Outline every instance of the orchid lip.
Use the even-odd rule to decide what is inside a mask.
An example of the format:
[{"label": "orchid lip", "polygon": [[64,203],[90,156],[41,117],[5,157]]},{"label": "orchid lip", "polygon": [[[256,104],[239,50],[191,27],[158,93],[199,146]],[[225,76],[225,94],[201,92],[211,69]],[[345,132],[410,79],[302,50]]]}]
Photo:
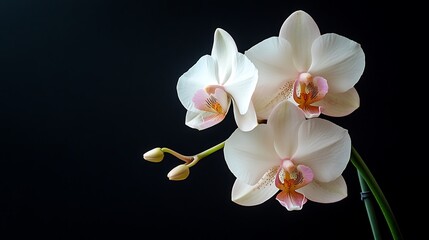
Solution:
[{"label": "orchid lip", "polygon": [[319,116],[322,110],[322,107],[313,105],[315,103],[323,99],[328,91],[328,85],[327,80],[320,76],[313,77],[310,73],[305,72],[300,74],[294,83],[293,98],[298,105],[305,113],[307,118]]}]

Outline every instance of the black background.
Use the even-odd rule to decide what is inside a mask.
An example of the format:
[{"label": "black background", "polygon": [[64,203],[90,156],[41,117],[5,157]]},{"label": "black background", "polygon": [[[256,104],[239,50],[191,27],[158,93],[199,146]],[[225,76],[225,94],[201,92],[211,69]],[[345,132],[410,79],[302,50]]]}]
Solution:
[{"label": "black background", "polygon": [[[22,237],[40,237],[46,239],[143,239],[176,237],[192,239],[227,239],[231,237],[252,238],[258,235],[286,239],[373,239],[364,206],[360,198],[359,181],[351,163],[344,172],[350,195],[340,202],[329,204],[308,202],[302,211],[288,212],[273,198],[259,206],[243,207],[231,202],[230,194],[234,178],[224,163],[222,150],[206,158],[192,168],[188,179],[180,182],[169,181],[165,175],[181,161],[168,155],[163,162],[157,164],[144,161],[141,154],[155,147],[169,147],[185,154],[195,154],[225,140],[236,127],[231,113],[222,124],[200,132],[184,125],[185,110],[178,100],[176,86],[178,78],[204,54],[210,54],[215,29],[219,27],[229,32],[236,41],[239,51],[243,52],[264,39],[277,35],[284,20],[295,10],[302,9],[314,18],[322,33],[335,32],[360,43],[366,55],[366,67],[362,78],[355,86],[361,97],[361,107],[347,117],[330,119],[349,131],[354,145],[372,171],[390,204],[405,237],[413,240],[417,235],[410,220],[406,187],[409,174],[399,162],[405,155],[400,116],[391,114],[398,108],[396,97],[405,86],[398,85],[402,59],[399,55],[397,35],[398,12],[363,1],[267,1],[234,3],[230,1],[70,1],[17,1],[0,1],[0,161],[0,237],[15,239]],[[383,217],[377,209],[379,226],[385,239],[391,238]]]}]

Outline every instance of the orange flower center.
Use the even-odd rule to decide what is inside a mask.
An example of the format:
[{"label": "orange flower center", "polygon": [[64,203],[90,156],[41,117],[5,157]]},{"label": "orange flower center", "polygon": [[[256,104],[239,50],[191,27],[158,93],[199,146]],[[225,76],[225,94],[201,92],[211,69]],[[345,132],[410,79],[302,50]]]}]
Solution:
[{"label": "orange flower center", "polygon": [[309,73],[301,73],[296,80],[294,84],[293,98],[300,108],[305,112],[307,117],[310,116],[317,116],[321,114],[321,109],[317,106],[313,106],[312,104],[316,103],[324,98],[328,91],[328,85],[326,80],[322,77],[318,76],[314,77]]}]

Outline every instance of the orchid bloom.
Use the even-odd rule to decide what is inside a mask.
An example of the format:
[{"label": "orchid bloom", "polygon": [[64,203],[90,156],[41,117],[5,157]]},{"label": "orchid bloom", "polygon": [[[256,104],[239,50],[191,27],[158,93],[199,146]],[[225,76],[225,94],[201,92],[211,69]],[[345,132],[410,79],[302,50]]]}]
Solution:
[{"label": "orchid bloom", "polygon": [[225,141],[224,154],[227,165],[236,178],[232,191],[232,201],[243,206],[251,206],[260,204],[269,199],[278,192],[276,199],[288,210],[300,210],[308,200],[315,202],[328,203],[339,201],[347,196],[347,187],[342,174],[349,161],[351,149],[351,140],[347,130],[327,120],[320,118],[306,119],[304,114],[296,105],[289,101],[284,101],[275,107],[266,124],[259,124],[253,131],[243,132],[238,129]]},{"label": "orchid bloom", "polygon": [[310,15],[301,10],[291,14],[285,21],[280,30],[279,37],[272,37],[262,41],[244,53],[255,64],[259,72],[259,80],[254,94],[253,101],[258,118],[266,120],[274,107],[281,101],[287,99],[292,101],[304,111],[307,118],[317,117],[322,113],[328,116],[338,117],[348,115],[359,107],[359,96],[354,86],[358,81],[363,73],[365,65],[365,56],[360,44],[338,34],[330,33],[321,35],[318,26]]},{"label": "orchid bloom", "polygon": [[229,109],[232,101],[233,104],[234,114],[237,125],[242,131],[248,131],[254,128],[257,124],[257,119],[255,110],[251,99],[257,83],[258,77],[258,72],[253,63],[243,54],[238,52],[237,47],[232,37],[223,29],[217,28],[214,35],[214,40],[211,55],[205,55],[198,60],[196,64],[192,67],[179,78],[177,85],[177,90],[178,96],[182,104],[187,110],[186,119],[185,123],[190,127],[200,130],[208,128],[221,122],[225,117]]}]

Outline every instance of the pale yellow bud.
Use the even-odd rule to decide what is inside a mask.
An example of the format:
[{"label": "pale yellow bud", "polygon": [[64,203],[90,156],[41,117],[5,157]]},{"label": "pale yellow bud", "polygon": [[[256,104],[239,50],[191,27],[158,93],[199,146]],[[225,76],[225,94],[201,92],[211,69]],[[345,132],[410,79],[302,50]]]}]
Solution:
[{"label": "pale yellow bud", "polygon": [[151,162],[160,162],[162,161],[164,157],[164,152],[160,149],[162,148],[157,147],[145,153],[143,156],[144,159]]},{"label": "pale yellow bud", "polygon": [[181,164],[172,169],[167,175],[167,177],[171,180],[178,181],[186,179],[189,175],[190,174],[190,170],[188,166],[185,164]]}]

